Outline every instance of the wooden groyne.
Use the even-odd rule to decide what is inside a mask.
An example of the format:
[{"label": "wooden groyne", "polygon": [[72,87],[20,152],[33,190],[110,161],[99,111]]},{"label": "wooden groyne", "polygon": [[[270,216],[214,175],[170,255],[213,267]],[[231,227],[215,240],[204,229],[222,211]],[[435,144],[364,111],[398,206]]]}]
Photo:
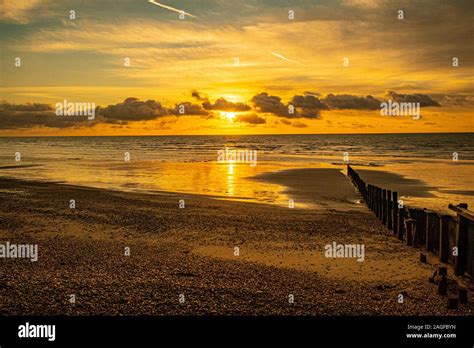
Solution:
[{"label": "wooden groyne", "polygon": [[441,262],[453,264],[455,275],[468,275],[474,278],[474,212],[468,210],[467,204],[462,203],[456,206],[450,204],[449,208],[455,212],[456,216],[438,213],[425,209],[407,207],[403,203],[396,192],[373,185],[365,183],[351,166],[347,164],[347,174],[362,196],[367,205],[387,228],[393,231],[393,234],[408,245],[422,248],[437,255]]}]

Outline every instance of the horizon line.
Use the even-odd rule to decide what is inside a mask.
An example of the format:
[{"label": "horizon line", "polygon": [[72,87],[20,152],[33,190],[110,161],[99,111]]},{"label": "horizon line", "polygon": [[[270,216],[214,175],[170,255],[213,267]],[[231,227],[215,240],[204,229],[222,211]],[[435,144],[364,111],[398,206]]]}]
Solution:
[{"label": "horizon line", "polygon": [[53,138],[76,137],[172,137],[181,136],[194,137],[203,136],[201,137],[210,136],[294,136],[317,135],[401,135],[436,134],[474,134],[474,132],[404,132],[392,133],[386,132],[384,133],[288,133],[280,134],[276,133],[266,134],[167,134],[147,135],[149,134],[141,135],[72,135],[15,135],[0,135],[0,138]]}]

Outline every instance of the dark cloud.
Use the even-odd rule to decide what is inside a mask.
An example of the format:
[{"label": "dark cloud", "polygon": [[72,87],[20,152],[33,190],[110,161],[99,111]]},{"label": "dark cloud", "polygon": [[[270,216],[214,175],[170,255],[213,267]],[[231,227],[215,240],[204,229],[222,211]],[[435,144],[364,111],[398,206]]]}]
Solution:
[{"label": "dark cloud", "polygon": [[[302,122],[290,122],[289,119],[319,119],[321,110],[339,109],[370,110],[380,110],[380,100],[370,95],[360,96],[345,94],[337,95],[329,94],[324,98],[313,92],[306,92],[302,95],[294,95],[287,104],[283,103],[281,97],[270,95],[265,92],[255,95],[251,100],[253,107],[244,103],[234,103],[220,97],[212,104],[203,93],[194,90],[192,94],[197,100],[204,101],[202,105],[189,102],[182,102],[170,107],[165,106],[154,100],[141,101],[137,98],[127,98],[123,102],[96,109],[95,119],[89,120],[85,117],[57,116],[53,107],[47,104],[36,103],[14,104],[4,101],[0,103],[0,129],[11,129],[35,127],[51,127],[55,128],[80,127],[89,127],[99,123],[112,124],[123,126],[136,121],[146,121],[158,119],[167,116],[197,116],[212,119],[218,118],[215,111],[238,112],[235,121],[254,125],[266,124],[267,120],[257,113],[267,113],[280,117],[279,123],[296,127],[308,127]],[[468,107],[474,105],[474,96],[461,94],[447,95],[442,94],[430,96],[423,94],[400,94],[389,90],[385,96],[397,102],[419,102],[421,106],[454,106]],[[294,112],[290,113],[290,106],[294,107]]]},{"label": "dark cloud", "polygon": [[321,102],[319,98],[312,94],[302,95],[295,95],[291,101],[290,104],[300,108],[314,110],[328,109],[327,105]]},{"label": "dark cloud", "polygon": [[305,91],[304,94],[307,95],[313,95],[318,97],[322,95],[321,94],[317,92],[307,91]]},{"label": "dark cloud", "polygon": [[253,102],[258,111],[265,113],[271,113],[278,116],[284,117],[288,117],[290,116],[288,112],[288,107],[283,104],[280,97],[267,95],[269,94],[264,92],[254,96],[251,101]]},{"label": "dark cloud", "polygon": [[82,126],[90,126],[93,122],[88,121],[86,117],[77,117],[73,116],[69,117],[65,116],[57,116],[51,106],[47,104],[13,104],[6,102],[2,102],[0,105],[0,129],[15,129],[35,127],[47,127],[62,128]]},{"label": "dark cloud", "polygon": [[240,122],[252,124],[265,124],[266,122],[265,118],[263,118],[259,116],[255,113],[245,113],[247,114],[243,114],[236,116],[235,120],[238,122]]},{"label": "dark cloud", "polygon": [[207,110],[216,110],[234,112],[239,112],[252,110],[250,106],[239,102],[235,103],[228,101],[224,98],[218,98],[214,103],[210,103],[208,100],[203,103],[203,108]]},{"label": "dark cloud", "polygon": [[339,95],[329,94],[323,100],[326,105],[333,109],[354,109],[358,110],[362,109],[371,110],[380,109],[380,101],[372,96],[368,94],[366,97],[362,97],[353,95],[343,94]]},{"label": "dark cloud", "polygon": [[199,101],[208,101],[208,96],[205,94],[196,90],[193,90],[191,94],[191,95]]},{"label": "dark cloud", "polygon": [[107,107],[100,109],[99,114],[106,119],[120,121],[129,121],[150,120],[165,116],[170,112],[159,103],[154,100],[141,101],[137,98],[126,98],[124,102],[113,105],[108,105]]},{"label": "dark cloud", "polygon": [[388,97],[394,101],[401,103],[420,103],[420,107],[435,106],[440,106],[440,104],[429,96],[424,94],[399,94],[395,92],[391,91],[387,91],[387,97]]},{"label": "dark cloud", "polygon": [[113,123],[117,122],[124,123],[128,121],[144,121],[156,119],[166,116],[172,116],[170,115],[180,116],[193,115],[206,116],[210,114],[199,105],[188,102],[177,103],[174,108],[169,108],[162,105],[158,102],[154,100],[141,101],[136,98],[127,98],[124,102],[113,105],[110,105],[105,108],[100,110],[100,115],[104,118],[104,122],[109,123]]},{"label": "dark cloud", "polygon": [[35,103],[17,104],[12,104],[5,101],[3,101],[0,105],[1,110],[10,111],[24,111],[28,112],[41,111],[50,111],[54,109],[48,104]]},{"label": "dark cloud", "polygon": [[54,109],[49,104],[13,104],[6,102],[0,103],[0,129],[9,129],[37,127],[65,128],[70,127],[87,127],[92,126],[98,123],[113,124],[123,126],[135,121],[145,121],[157,119],[166,116],[184,116],[188,115],[197,116],[209,116],[209,112],[205,110],[199,105],[186,102],[177,105],[173,108],[168,108],[153,100],[141,101],[137,98],[130,97],[126,99],[121,103],[110,105],[104,108],[96,108],[95,118],[89,121],[86,116],[57,116]]},{"label": "dark cloud", "polygon": [[191,103],[189,102],[181,102],[183,103],[176,104],[174,108],[169,111],[169,115],[170,114],[177,116],[208,116],[209,112],[203,109],[200,105]]},{"label": "dark cloud", "polygon": [[[280,117],[291,118],[319,118],[320,116],[319,108],[321,105],[319,99],[313,96],[295,96],[292,101],[286,105],[281,102],[281,98],[277,96],[272,96],[265,92],[264,92],[254,96],[251,100],[258,112],[269,113]],[[294,107],[293,112],[289,112],[292,105]]]},{"label": "dark cloud", "polygon": [[462,95],[454,94],[452,95],[444,95],[438,96],[440,104],[444,106],[450,106],[469,107],[474,107],[474,96],[472,95]]},{"label": "dark cloud", "polygon": [[304,128],[309,126],[308,125],[304,123],[297,121],[296,121],[292,123],[292,127],[300,128]]}]

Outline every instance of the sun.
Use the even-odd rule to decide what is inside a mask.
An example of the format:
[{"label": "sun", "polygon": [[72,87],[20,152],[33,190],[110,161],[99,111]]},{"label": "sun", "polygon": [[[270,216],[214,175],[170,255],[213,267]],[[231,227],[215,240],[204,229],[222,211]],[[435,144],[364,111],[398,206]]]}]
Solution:
[{"label": "sun", "polygon": [[236,116],[235,112],[221,112],[221,116],[224,120],[225,119],[229,121],[233,121],[234,120]]}]

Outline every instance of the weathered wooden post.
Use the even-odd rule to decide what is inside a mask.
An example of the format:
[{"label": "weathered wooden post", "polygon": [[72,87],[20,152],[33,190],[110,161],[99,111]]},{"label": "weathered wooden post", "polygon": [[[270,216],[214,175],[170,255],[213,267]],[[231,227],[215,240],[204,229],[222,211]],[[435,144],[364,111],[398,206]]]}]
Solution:
[{"label": "weathered wooden post", "polygon": [[370,192],[371,190],[370,194],[371,198],[370,196],[370,204],[372,211],[375,211],[375,201],[374,203],[375,198],[375,194],[374,185],[370,185]]},{"label": "weathered wooden post", "polygon": [[379,204],[380,202],[379,187],[375,187],[375,214],[378,219],[379,216],[380,209],[379,211],[380,204]]},{"label": "weathered wooden post", "polygon": [[432,212],[426,212],[426,224],[425,237],[426,247],[427,251],[434,251],[435,249],[435,240],[436,228],[440,229],[439,228],[439,219],[436,213]]},{"label": "weathered wooden post", "polygon": [[370,209],[370,184],[368,184],[367,187],[367,197],[366,204],[369,209]]},{"label": "weathered wooden post", "polygon": [[392,218],[393,214],[392,207],[392,192],[391,190],[387,190],[387,225],[388,229],[392,230],[393,229]]},{"label": "weathered wooden post", "polygon": [[372,186],[372,210],[376,216],[376,186]]},{"label": "weathered wooden post", "polygon": [[468,216],[472,219],[474,218],[471,213],[467,211],[467,203],[462,203],[457,206],[449,205],[449,208],[453,210],[457,213],[457,225],[455,245],[458,255],[454,257],[454,270],[456,275],[463,275],[467,268],[468,240],[468,234],[469,222],[467,218]]},{"label": "weathered wooden post", "polygon": [[467,304],[468,302],[468,297],[467,288],[463,287],[459,287],[458,289],[458,293],[459,301],[461,304]]},{"label": "weathered wooden post", "polygon": [[440,248],[441,228],[441,215],[437,213],[435,213],[433,219],[432,224],[434,232],[433,249],[435,253],[439,254],[440,251],[439,246]]},{"label": "weathered wooden post", "polygon": [[363,185],[364,193],[364,199],[367,205],[368,197],[368,190],[367,185],[364,181]]},{"label": "weathered wooden post", "polygon": [[402,205],[401,208],[399,205],[398,227],[399,231],[398,232],[398,239],[402,241],[405,234],[405,225],[404,221],[405,217],[405,209]]},{"label": "weathered wooden post", "polygon": [[382,214],[381,215],[381,219],[380,219],[385,226],[386,222],[386,189],[382,189],[382,205],[381,210]]},{"label": "weathered wooden post", "polygon": [[409,211],[410,217],[416,220],[416,226],[414,229],[414,245],[417,246],[424,245],[425,241],[426,219],[426,213],[423,209],[415,208],[409,208]]},{"label": "weathered wooden post", "polygon": [[451,218],[451,216],[447,215],[443,215],[441,218],[441,229],[440,236],[439,253],[440,261],[446,263],[448,262],[449,258],[450,249],[449,244],[449,226]]},{"label": "weathered wooden post", "polygon": [[392,194],[393,198],[392,201],[393,219],[393,230],[394,234],[398,234],[399,233],[398,228],[398,194],[395,190]]},{"label": "weathered wooden post", "polygon": [[413,235],[414,235],[415,221],[414,219],[409,218],[404,221],[406,228],[406,245],[411,246],[413,245],[414,240]]},{"label": "weathered wooden post", "polygon": [[448,309],[450,309],[454,310],[458,309],[459,300],[457,296],[450,296],[448,299]]},{"label": "weathered wooden post", "polygon": [[377,191],[377,216],[379,219],[379,221],[382,217],[382,189],[379,187]]},{"label": "weathered wooden post", "polygon": [[370,183],[368,186],[368,206],[371,211],[372,209],[372,186]]}]

